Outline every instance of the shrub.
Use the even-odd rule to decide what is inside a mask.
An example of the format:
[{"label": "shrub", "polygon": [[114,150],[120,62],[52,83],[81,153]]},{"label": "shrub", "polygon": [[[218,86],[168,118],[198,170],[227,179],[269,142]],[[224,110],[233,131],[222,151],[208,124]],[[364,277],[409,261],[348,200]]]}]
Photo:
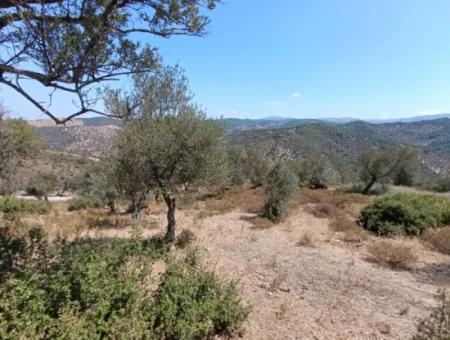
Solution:
[{"label": "shrub", "polygon": [[333,217],[338,214],[337,213],[337,209],[335,205],[324,203],[320,203],[308,206],[307,211],[317,218],[329,218]]},{"label": "shrub", "polygon": [[445,227],[447,228],[443,228],[434,230],[427,230],[424,235],[424,240],[430,244],[437,250],[445,254],[446,254],[450,255],[450,227]]},{"label": "shrub", "polygon": [[348,215],[340,213],[334,216],[332,220],[330,225],[333,230],[337,232],[342,232],[343,234],[342,240],[346,242],[354,242],[359,243],[363,241],[368,239],[368,232],[357,224],[355,220],[351,219]]},{"label": "shrub", "polygon": [[297,185],[295,176],[281,163],[277,163],[268,175],[266,189],[265,193],[264,216],[272,221],[278,221],[285,217],[287,213],[287,201]]},{"label": "shrub", "polygon": [[89,209],[101,208],[103,205],[101,201],[92,197],[88,196],[83,196],[79,197],[73,198],[72,199],[68,201],[68,211],[75,211]]},{"label": "shrub", "polygon": [[402,234],[411,235],[420,235],[427,229],[445,226],[450,223],[450,201],[445,198],[433,195],[406,193],[400,193],[393,195],[384,197],[377,199],[362,210],[361,215],[361,219],[363,227],[380,235],[398,235]]},{"label": "shrub", "polygon": [[44,214],[48,213],[50,209],[50,205],[43,201],[18,199],[13,197],[5,197],[0,199],[0,211],[6,214],[23,213],[40,214]]},{"label": "shrub", "polygon": [[313,247],[315,246],[315,242],[313,234],[309,232],[305,232],[302,236],[300,240],[298,241],[296,245],[302,247]]},{"label": "shrub", "polygon": [[445,178],[443,179],[437,180],[431,183],[429,183],[425,186],[427,190],[428,189],[437,192],[443,193],[446,192],[450,192],[450,176],[449,178]]},{"label": "shrub", "polygon": [[[6,250],[10,257],[1,257],[0,295],[3,299],[0,308],[0,339],[35,339],[39,338],[98,339],[102,338],[115,339],[127,338],[142,339],[189,339],[206,338],[217,332],[234,329],[245,317],[248,310],[240,303],[234,284],[221,282],[213,273],[205,271],[192,257],[185,260],[172,258],[162,243],[156,240],[76,240],[70,243],[47,243],[44,234],[37,229],[31,231],[28,238],[16,238],[8,234],[7,230],[0,229],[0,250]],[[169,263],[160,285],[152,288],[151,264],[163,258]]]},{"label": "shrub", "polygon": [[175,245],[180,248],[185,248],[191,244],[196,239],[195,235],[191,230],[185,229],[177,236],[176,240]]},{"label": "shrub", "polygon": [[417,328],[417,332],[413,338],[413,340],[446,340],[450,339],[450,299],[445,290],[442,290],[438,296],[439,304],[433,311],[431,315],[427,318],[421,321]]},{"label": "shrub", "polygon": [[368,251],[370,255],[370,259],[376,263],[382,266],[397,270],[408,270],[413,269],[414,265],[417,261],[417,257],[414,252],[412,247],[402,244],[389,241],[381,241],[370,245],[368,248]]},{"label": "shrub", "polygon": [[159,339],[206,339],[208,335],[234,329],[245,319],[248,313],[248,309],[242,305],[236,291],[235,283],[222,283],[213,272],[204,271],[200,268],[174,262],[168,266],[163,283],[159,287],[155,299],[155,309],[154,313],[158,316],[155,320],[154,326]]}]

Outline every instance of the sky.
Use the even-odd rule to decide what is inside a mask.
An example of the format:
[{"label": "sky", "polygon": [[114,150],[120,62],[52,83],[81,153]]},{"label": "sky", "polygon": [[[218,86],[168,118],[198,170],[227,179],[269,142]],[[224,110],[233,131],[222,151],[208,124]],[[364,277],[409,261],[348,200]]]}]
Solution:
[{"label": "sky", "polygon": [[[396,118],[450,112],[450,1],[446,0],[263,0],[224,0],[210,15],[211,22],[205,37],[175,37],[168,39],[153,39],[167,64],[178,64],[185,69],[196,101],[212,116],[251,118],[274,116],[305,118],[347,117],[374,119]],[[0,96],[13,115],[28,118],[45,118],[40,113],[19,96],[0,86]],[[64,111],[71,103],[60,99],[54,103],[54,109]],[[41,89],[35,91],[40,95],[46,94]]]}]

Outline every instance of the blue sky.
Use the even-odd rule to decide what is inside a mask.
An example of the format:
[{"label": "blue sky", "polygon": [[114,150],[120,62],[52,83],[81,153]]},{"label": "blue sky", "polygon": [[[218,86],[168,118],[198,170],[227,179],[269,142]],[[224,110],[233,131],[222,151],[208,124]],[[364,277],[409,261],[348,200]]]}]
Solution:
[{"label": "blue sky", "polygon": [[[166,40],[154,40],[167,64],[179,63],[186,71],[197,102],[207,109],[209,116],[252,118],[276,115],[301,118],[324,117],[387,118],[412,116],[450,111],[450,0],[283,0],[225,0],[212,14],[208,35],[202,38],[176,37]],[[33,118],[43,117],[22,99],[1,87],[0,95],[14,116]],[[71,104],[61,100],[55,103],[55,108],[65,109]]]}]

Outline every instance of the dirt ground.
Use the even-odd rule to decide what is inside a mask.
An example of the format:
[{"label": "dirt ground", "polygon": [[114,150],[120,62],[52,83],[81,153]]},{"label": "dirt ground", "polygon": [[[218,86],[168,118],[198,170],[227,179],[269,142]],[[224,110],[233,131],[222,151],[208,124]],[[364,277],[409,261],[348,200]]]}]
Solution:
[{"label": "dirt ground", "polygon": [[[430,250],[416,240],[408,239],[398,241],[413,246],[420,259],[413,271],[395,271],[368,261],[367,245],[378,240],[373,235],[361,242],[346,242],[330,226],[330,218],[315,218],[306,207],[315,202],[310,196],[309,204],[300,204],[292,206],[289,219],[265,229],[256,228],[253,221],[256,215],[248,206],[244,209],[220,206],[221,213],[203,213],[212,209],[208,201],[200,206],[177,211],[178,233],[187,228],[196,234],[195,246],[200,250],[209,268],[216,270],[222,278],[237,280],[242,299],[251,306],[252,310],[240,333],[233,336],[237,339],[408,339],[415,333],[418,320],[428,315],[436,303],[434,297],[439,288],[450,287],[450,257]],[[147,218],[155,228],[145,230],[146,236],[162,232],[165,224],[165,210],[161,207],[152,209]],[[80,236],[126,237],[130,235],[130,227],[94,229],[82,232]],[[254,197],[249,199],[256,206],[259,201]],[[309,242],[300,242],[306,236]]]}]

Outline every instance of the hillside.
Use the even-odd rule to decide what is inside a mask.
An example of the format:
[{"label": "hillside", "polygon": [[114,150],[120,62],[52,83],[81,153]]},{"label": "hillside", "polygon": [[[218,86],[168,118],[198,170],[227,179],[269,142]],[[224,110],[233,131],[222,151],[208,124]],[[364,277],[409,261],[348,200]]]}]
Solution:
[{"label": "hillside", "polygon": [[[325,155],[336,168],[347,172],[355,169],[359,154],[365,149],[372,146],[379,147],[398,144],[407,144],[419,146],[421,152],[424,172],[427,177],[442,177],[450,174],[450,119],[446,118],[408,122],[401,122],[373,124],[361,121],[354,121],[342,124],[309,120],[285,119],[223,119],[229,134],[229,144],[240,146],[252,146],[260,149],[269,156],[282,156],[286,158],[293,158],[301,156],[313,156],[321,154]],[[38,135],[46,141],[49,150],[62,151],[78,154],[97,156],[109,150],[121,128],[121,121],[107,118],[86,118],[78,120],[70,126],[64,127],[47,125],[42,123],[31,122],[35,127]]]},{"label": "hillside", "polygon": [[421,152],[424,173],[428,177],[441,177],[450,174],[450,119],[444,118],[435,120],[406,123],[395,123],[371,124],[359,121],[342,124],[313,123],[300,125],[294,128],[286,128],[266,130],[244,131],[231,133],[230,142],[234,145],[251,146],[259,148],[266,154],[272,156],[281,156],[287,158],[305,157],[324,154],[336,168],[347,171],[355,169],[359,155],[365,149],[372,146],[379,147],[390,145],[406,144],[418,146]]}]

